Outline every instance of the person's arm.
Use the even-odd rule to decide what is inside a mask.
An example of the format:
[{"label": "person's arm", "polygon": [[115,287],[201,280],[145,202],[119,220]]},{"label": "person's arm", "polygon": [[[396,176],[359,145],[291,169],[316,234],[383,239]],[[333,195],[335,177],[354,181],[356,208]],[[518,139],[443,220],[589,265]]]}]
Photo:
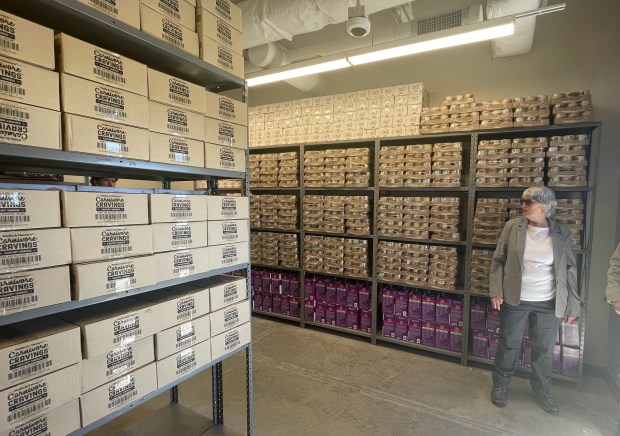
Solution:
[{"label": "person's arm", "polygon": [[619,243],[609,262],[610,264],[607,274],[606,298],[613,306],[617,314],[620,315],[620,245]]},{"label": "person's arm", "polygon": [[566,312],[566,321],[572,321],[580,316],[581,308],[581,301],[578,290],[577,269],[577,264],[574,253],[572,249],[572,237],[571,233],[568,229],[564,229],[564,237],[563,243],[566,252],[567,266],[567,280],[568,302]]},{"label": "person's arm", "polygon": [[503,290],[504,268],[507,256],[508,242],[510,234],[510,225],[508,222],[503,229],[491,262],[491,267],[489,281],[489,287],[492,307],[499,310],[501,305],[503,302]]}]

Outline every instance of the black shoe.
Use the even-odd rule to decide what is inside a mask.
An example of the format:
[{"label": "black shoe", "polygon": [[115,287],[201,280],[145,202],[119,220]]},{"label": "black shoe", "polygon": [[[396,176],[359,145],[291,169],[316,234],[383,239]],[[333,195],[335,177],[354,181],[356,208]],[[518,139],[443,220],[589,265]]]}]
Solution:
[{"label": "black shoe", "polygon": [[553,398],[549,393],[538,391],[540,392],[534,392],[534,394],[542,408],[548,413],[555,415],[559,415],[559,408],[557,404]]},{"label": "black shoe", "polygon": [[493,404],[497,407],[498,407],[502,408],[506,406],[507,402],[507,398],[506,389],[501,387],[496,387],[494,386],[491,391],[491,399]]}]

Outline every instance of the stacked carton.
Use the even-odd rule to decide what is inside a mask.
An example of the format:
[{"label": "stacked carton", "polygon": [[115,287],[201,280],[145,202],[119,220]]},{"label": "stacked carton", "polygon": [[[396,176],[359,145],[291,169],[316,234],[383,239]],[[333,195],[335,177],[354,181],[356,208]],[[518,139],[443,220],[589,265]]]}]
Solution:
[{"label": "stacked carton", "polygon": [[515,198],[511,199],[505,198],[478,198],[476,204],[475,214],[474,218],[472,242],[483,244],[496,244],[500,236],[506,222],[509,218],[509,210],[520,209],[519,199]]},{"label": "stacked carton", "polygon": [[252,306],[254,310],[280,314],[296,318],[300,318],[300,290],[299,275],[274,270],[252,269]]},{"label": "stacked carton", "polygon": [[370,153],[368,148],[348,148],[344,149],[312,150],[304,152],[304,183],[306,187],[368,187],[371,185],[370,174]]},{"label": "stacked carton", "polygon": [[380,148],[379,177],[379,184],[383,187],[428,187],[431,183],[431,166],[432,144],[415,144],[404,146],[385,146]]},{"label": "stacked carton", "polygon": [[546,95],[537,95],[514,99],[514,127],[537,126],[549,125],[550,123],[549,97]]},{"label": "stacked carton", "polygon": [[587,186],[588,182],[587,175],[588,160],[587,155],[587,149],[589,145],[589,137],[586,135],[567,135],[563,136],[555,136],[550,138],[550,145],[547,150],[548,164],[548,185],[552,187],[577,186]]},{"label": "stacked carton", "polygon": [[433,144],[432,173],[432,187],[460,187],[462,184],[461,173],[462,175],[463,145],[459,141],[452,143],[439,143]]},{"label": "stacked carton", "polygon": [[368,241],[360,239],[340,238],[316,236],[306,235],[304,241],[304,266],[306,270],[316,272],[322,272],[330,274],[346,275],[352,277],[368,277],[370,273],[370,266],[368,246]]},{"label": "stacked carton", "polygon": [[467,94],[456,96],[448,96],[444,98],[443,105],[439,107],[426,108],[422,109],[421,126],[420,130],[421,134],[432,134],[450,132],[456,132],[476,130],[480,127],[480,112],[481,108],[480,104],[475,102],[473,94]]},{"label": "stacked carton", "polygon": [[508,187],[508,179],[510,164],[510,156],[511,140],[507,139],[502,139],[498,140],[481,140],[478,145],[478,149],[476,157],[476,178],[475,183],[477,187]]},{"label": "stacked carton", "polygon": [[371,231],[370,204],[370,198],[367,196],[336,196],[306,195],[304,198],[304,206],[303,219],[304,229],[309,232],[346,233],[356,235],[370,235]]},{"label": "stacked carton", "polygon": [[515,138],[512,142],[512,147],[510,151],[510,160],[509,187],[524,187],[539,186],[543,184],[544,176],[545,154],[548,144],[547,138],[543,137],[537,138]]},{"label": "stacked carton", "polygon": [[481,102],[480,123],[480,129],[507,128],[513,127],[513,122],[514,110],[513,112],[514,103],[513,99],[508,98],[506,99],[498,99]]},{"label": "stacked carton", "polygon": [[140,0],[130,0],[123,2],[115,2],[92,0],[77,0],[113,18],[114,19],[139,29],[140,27]]},{"label": "stacked carton", "polygon": [[172,45],[198,58],[199,52],[198,34],[196,32],[196,11],[195,4],[191,4],[183,0],[172,2],[164,2],[156,0],[140,0],[140,29],[144,32]]},{"label": "stacked carton", "polygon": [[262,228],[284,230],[294,230],[298,228],[298,211],[297,196],[293,195],[252,195],[250,198],[251,214],[250,212],[251,226],[254,228]]},{"label": "stacked carton", "polygon": [[252,154],[250,157],[250,181],[252,186],[257,187],[269,187],[294,188],[299,186],[299,167],[298,152],[287,152],[283,153],[274,153]]},{"label": "stacked carton", "polygon": [[583,241],[584,218],[584,205],[582,199],[558,199],[558,203],[555,211],[554,218],[559,222],[568,228],[571,232],[572,237],[573,249],[579,249],[583,248],[584,240]]},{"label": "stacked carton", "polygon": [[299,268],[299,252],[298,235],[294,234],[263,232],[253,232],[251,234],[251,250],[252,262],[263,265],[288,267],[295,268]]},{"label": "stacked carton", "polygon": [[553,110],[552,111],[554,118],[554,124],[567,124],[591,121],[593,120],[593,109],[592,98],[589,90],[584,90],[580,91],[573,91],[553,94],[551,101]]},{"label": "stacked carton", "polygon": [[470,281],[470,292],[481,294],[489,294],[489,280],[493,250],[474,249],[472,252],[472,259]]},{"label": "stacked carton", "polygon": [[457,197],[434,197],[430,199],[430,217],[429,228],[432,240],[447,241],[461,241],[461,199]]}]

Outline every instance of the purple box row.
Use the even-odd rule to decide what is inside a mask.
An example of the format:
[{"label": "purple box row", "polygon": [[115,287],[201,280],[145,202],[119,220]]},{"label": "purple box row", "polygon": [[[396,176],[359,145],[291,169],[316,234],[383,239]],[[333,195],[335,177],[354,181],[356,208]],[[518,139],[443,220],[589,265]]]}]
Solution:
[{"label": "purple box row", "polygon": [[444,325],[452,324],[463,327],[463,299],[446,298],[415,291],[410,291],[392,288],[384,288],[382,291],[382,311],[384,318],[388,315],[401,316],[406,318]]},{"label": "purple box row", "polygon": [[306,278],[304,282],[304,290],[305,300],[320,302],[330,305],[359,309],[367,311],[371,310],[371,287],[367,284],[361,284],[356,282],[337,279],[317,278]]},{"label": "purple box row", "polygon": [[372,325],[372,315],[371,310],[364,310],[359,308],[348,306],[333,304],[328,304],[322,301],[316,301],[305,299],[304,306],[305,320],[320,323],[371,333]]},{"label": "purple box row", "polygon": [[277,294],[285,296],[300,298],[300,284],[298,275],[289,273],[258,270],[253,270],[251,277],[252,278],[251,283],[252,292],[256,294],[260,293],[267,294]]},{"label": "purple box row", "polygon": [[297,318],[300,316],[300,301],[298,297],[292,297],[285,295],[265,293],[257,293],[252,296],[252,309],[257,310],[281,314]]},{"label": "purple box row", "polygon": [[425,322],[418,319],[408,318],[401,315],[394,315],[384,314],[383,321],[382,336],[387,337],[423,345],[457,352],[461,352],[463,330],[462,326],[457,325],[441,324],[430,322]]}]

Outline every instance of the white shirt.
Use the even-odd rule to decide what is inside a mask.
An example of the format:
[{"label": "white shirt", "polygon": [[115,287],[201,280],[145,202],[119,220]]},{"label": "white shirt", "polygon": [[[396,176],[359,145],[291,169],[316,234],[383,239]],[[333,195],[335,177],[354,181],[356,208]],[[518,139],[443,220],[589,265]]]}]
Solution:
[{"label": "white shirt", "polygon": [[521,292],[521,301],[546,301],[555,298],[556,291],[555,284],[555,276],[553,263],[554,259],[553,250],[552,239],[549,233],[549,227],[541,228],[528,225],[523,258]]}]

